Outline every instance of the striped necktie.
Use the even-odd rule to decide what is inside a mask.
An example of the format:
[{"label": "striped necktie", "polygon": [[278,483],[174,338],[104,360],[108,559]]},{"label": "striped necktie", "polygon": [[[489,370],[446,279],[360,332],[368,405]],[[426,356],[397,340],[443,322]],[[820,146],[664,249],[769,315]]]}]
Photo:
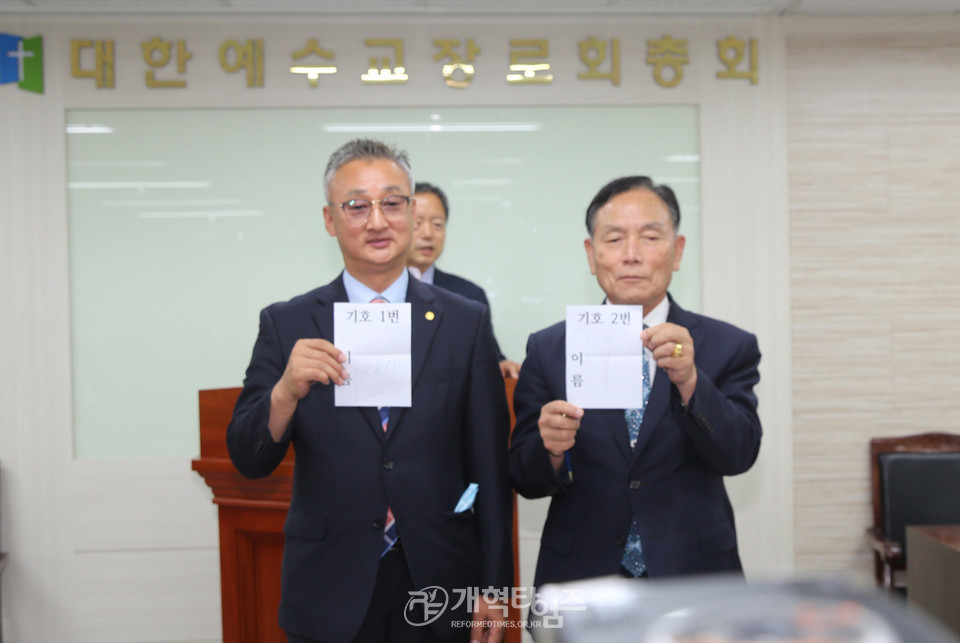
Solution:
[{"label": "striped necktie", "polygon": [[[398,541],[398,535],[394,516],[390,507],[388,506],[383,538],[383,549],[381,553],[381,557],[387,553]],[[383,430],[386,432],[388,425],[389,407],[380,407],[379,412]]]},{"label": "striped necktie", "polygon": [[[383,548],[381,553],[381,557],[387,553],[398,541],[398,536],[395,519],[391,509],[388,505],[386,520],[383,537]],[[388,428],[389,412],[390,408],[385,406],[378,409],[382,427],[385,433]],[[371,300],[371,303],[387,303],[385,298],[378,296]]]}]

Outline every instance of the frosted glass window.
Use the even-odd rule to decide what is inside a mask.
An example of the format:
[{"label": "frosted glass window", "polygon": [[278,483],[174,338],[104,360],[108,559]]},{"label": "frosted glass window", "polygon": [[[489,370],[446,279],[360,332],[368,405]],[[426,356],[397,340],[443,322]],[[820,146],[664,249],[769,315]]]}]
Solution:
[{"label": "frosted glass window", "polygon": [[342,267],[338,246],[324,229],[322,175],[329,153],[351,138],[367,135],[396,144],[410,152],[416,178],[442,186],[452,202],[446,246],[438,266],[484,286],[491,302],[495,332],[506,355],[521,362],[528,334],[564,318],[566,303],[599,303],[603,295],[588,269],[583,248],[585,208],[598,189],[612,177],[645,173],[677,190],[683,216],[681,231],[688,239],[681,271],[670,290],[687,309],[700,309],[700,191],[698,113],[694,106],[638,107],[494,107],[489,108],[78,110],[68,112],[69,201],[75,457],[197,456],[198,452],[197,390],[240,385],[256,337],[259,309],[331,281]]}]

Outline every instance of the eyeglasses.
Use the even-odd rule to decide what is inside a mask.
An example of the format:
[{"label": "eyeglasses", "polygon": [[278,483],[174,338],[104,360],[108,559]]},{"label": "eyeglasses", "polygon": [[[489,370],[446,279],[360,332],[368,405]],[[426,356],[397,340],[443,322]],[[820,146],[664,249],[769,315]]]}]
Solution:
[{"label": "eyeglasses", "polygon": [[390,195],[378,200],[353,199],[339,204],[341,209],[350,220],[356,222],[364,221],[371,215],[374,206],[379,204],[382,214],[388,218],[398,218],[406,215],[408,207],[411,201],[411,197],[402,195]]}]

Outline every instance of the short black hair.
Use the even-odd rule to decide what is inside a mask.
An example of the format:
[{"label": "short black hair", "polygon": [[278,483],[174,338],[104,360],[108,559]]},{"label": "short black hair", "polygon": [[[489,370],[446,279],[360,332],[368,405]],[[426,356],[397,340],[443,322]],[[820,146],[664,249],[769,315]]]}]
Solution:
[{"label": "short black hair", "polygon": [[443,190],[437,186],[427,182],[416,182],[414,189],[414,194],[421,193],[432,193],[440,200],[447,220],[449,220],[450,211],[447,198]]},{"label": "short black hair", "polygon": [[617,195],[636,189],[646,189],[657,195],[668,208],[675,233],[679,232],[680,218],[680,208],[674,192],[669,186],[655,183],[652,179],[646,176],[637,175],[618,178],[610,182],[600,189],[589,205],[586,212],[586,225],[589,236],[593,236],[597,211]]}]

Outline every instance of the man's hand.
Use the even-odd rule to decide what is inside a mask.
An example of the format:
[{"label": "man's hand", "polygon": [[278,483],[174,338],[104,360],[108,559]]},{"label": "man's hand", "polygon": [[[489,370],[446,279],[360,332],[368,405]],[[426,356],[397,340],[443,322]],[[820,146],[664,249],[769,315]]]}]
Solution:
[{"label": "man's hand", "polygon": [[555,400],[543,405],[538,423],[541,438],[546,449],[550,454],[550,458],[555,470],[559,471],[564,459],[564,453],[574,446],[577,432],[580,426],[580,420],[583,416],[584,410],[563,400]]},{"label": "man's hand", "polygon": [[499,367],[504,378],[517,379],[520,371],[521,365],[509,359],[505,359],[499,362]]},{"label": "man's hand", "polygon": [[326,339],[299,339],[293,347],[284,372],[275,389],[280,399],[295,402],[303,398],[314,383],[328,384],[332,382],[342,385],[348,375],[343,365],[347,356]]},{"label": "man's hand", "polygon": [[343,365],[347,356],[326,339],[299,339],[293,347],[283,374],[271,392],[271,408],[268,426],[275,441],[280,441],[298,404],[299,400],[305,397],[314,383],[342,385],[349,375]]},{"label": "man's hand", "polygon": [[507,606],[501,602],[487,598],[481,595],[477,601],[473,616],[473,625],[470,636],[471,643],[499,643],[504,635],[503,623],[507,616]]},{"label": "man's hand", "polygon": [[688,403],[695,390],[697,381],[697,372],[694,360],[695,351],[692,338],[686,328],[672,323],[663,323],[644,330],[640,335],[645,346],[651,350],[658,367],[664,370],[681,395],[684,405]]}]

